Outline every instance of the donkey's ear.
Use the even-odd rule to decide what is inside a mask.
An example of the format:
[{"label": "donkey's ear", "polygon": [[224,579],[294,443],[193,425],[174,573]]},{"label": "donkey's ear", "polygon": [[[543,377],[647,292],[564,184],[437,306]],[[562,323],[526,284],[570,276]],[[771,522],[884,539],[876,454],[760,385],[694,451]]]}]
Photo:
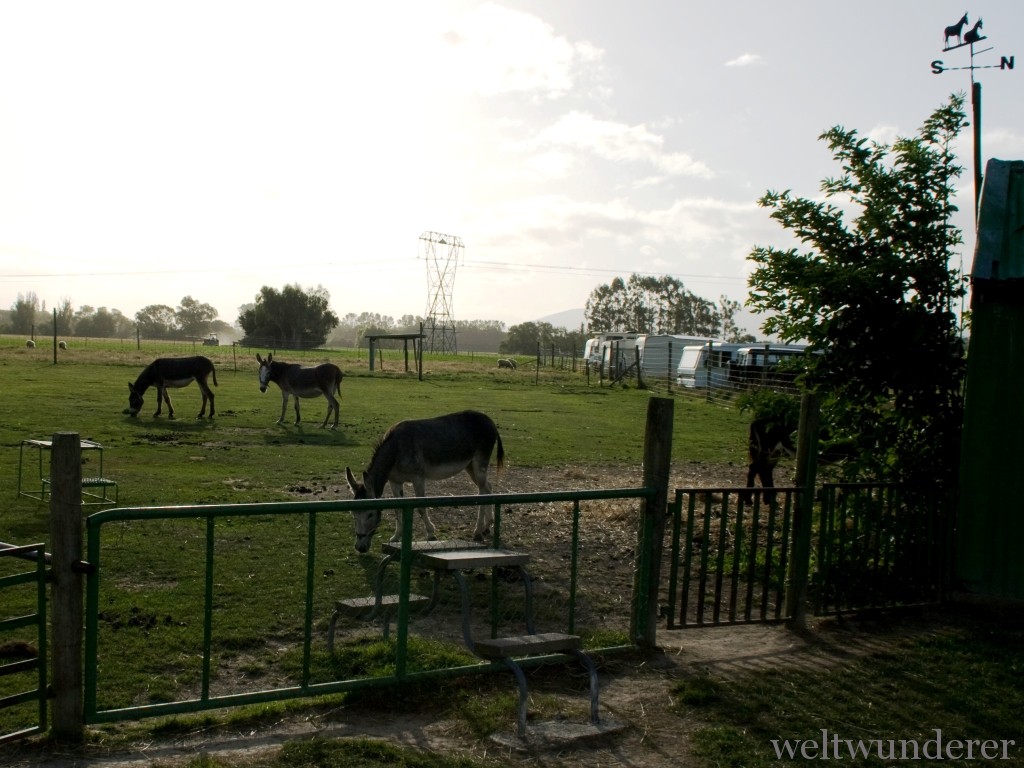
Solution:
[{"label": "donkey's ear", "polygon": [[256,358],[258,362],[262,365],[263,363],[264,362],[259,353],[256,353]]},{"label": "donkey's ear", "polygon": [[354,495],[358,492],[360,486],[353,475],[349,467],[346,467],[346,476],[348,484]]}]

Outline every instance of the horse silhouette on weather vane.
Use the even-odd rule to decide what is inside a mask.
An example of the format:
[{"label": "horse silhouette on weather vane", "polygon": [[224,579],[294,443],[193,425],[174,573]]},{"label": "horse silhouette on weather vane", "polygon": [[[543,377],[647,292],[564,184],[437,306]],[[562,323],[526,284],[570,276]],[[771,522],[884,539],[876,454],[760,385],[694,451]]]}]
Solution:
[{"label": "horse silhouette on weather vane", "polygon": [[[978,210],[982,180],[981,163],[981,83],[976,80],[975,75],[978,70],[999,69],[1004,71],[1013,70],[1015,62],[1015,56],[1000,56],[999,65],[991,64],[984,65],[975,63],[975,57],[993,51],[992,47],[976,49],[975,44],[988,39],[980,33],[984,23],[980,17],[965,33],[963,29],[970,24],[966,11],[958,22],[944,29],[944,52],[969,46],[970,60],[968,66],[949,67],[940,59],[931,61],[931,70],[935,75],[951,70],[968,70],[971,77],[971,97],[974,133],[974,163],[975,209],[976,215]],[[955,44],[950,43],[955,38]]]},{"label": "horse silhouette on weather vane", "polygon": [[949,67],[941,60],[935,60],[931,62],[932,73],[939,74],[948,70],[970,70],[973,79],[975,70],[988,69],[1013,70],[1015,64],[1014,56],[1001,56],[998,64],[981,65],[975,63],[975,56],[992,51],[991,47],[978,50],[974,44],[989,39],[981,33],[983,26],[983,20],[979,17],[973,25],[969,26],[968,14],[966,12],[956,24],[944,28],[944,45],[943,52],[947,52],[964,47],[970,46],[970,64],[966,66]]},{"label": "horse silhouette on weather vane", "polygon": [[[980,17],[972,28],[963,34],[963,28],[969,24],[968,15],[966,12],[956,24],[946,27],[944,31],[944,46],[943,51],[948,51],[962,46],[976,43],[982,40],[987,39],[979,33],[983,26],[983,21]],[[950,42],[950,38],[956,38],[956,44],[951,46]]]}]

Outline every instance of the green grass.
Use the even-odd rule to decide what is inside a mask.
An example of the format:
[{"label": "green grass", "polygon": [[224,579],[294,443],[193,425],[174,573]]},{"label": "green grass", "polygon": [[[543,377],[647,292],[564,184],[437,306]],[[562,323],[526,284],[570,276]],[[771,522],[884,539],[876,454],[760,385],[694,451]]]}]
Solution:
[{"label": "green grass", "polygon": [[395,746],[379,740],[336,740],[314,739],[307,741],[286,744],[280,755],[262,764],[268,768],[348,768],[352,766],[387,766],[391,768],[470,768],[480,764],[472,761]]},{"label": "green grass", "polygon": [[[947,627],[899,642],[894,648],[857,653],[837,664],[835,647],[803,659],[802,663],[735,675],[707,673],[690,676],[674,685],[672,696],[682,721],[701,724],[693,734],[693,749],[705,765],[758,767],[792,764],[791,758],[778,760],[771,740],[796,739],[821,742],[823,729],[843,740],[913,740],[922,745],[940,728],[946,739],[1015,739],[1014,765],[1024,750],[1024,623],[1018,610],[997,616],[972,607],[948,608]],[[887,765],[874,754],[856,765]],[[863,633],[850,633],[847,638],[856,643],[871,639]],[[842,645],[843,633],[833,639]],[[975,764],[997,764],[978,759]]]},{"label": "green grass", "polygon": [[[22,339],[0,338],[0,368],[5,374],[4,407],[0,412],[0,486],[6,494],[0,539],[20,543],[49,540],[47,507],[15,495],[20,441],[70,430],[105,445],[105,473],[119,481],[123,506],[301,500],[313,489],[340,485],[345,466],[364,467],[377,437],[395,420],[472,407],[489,412],[499,424],[510,463],[556,471],[568,464],[640,466],[648,391],[588,385],[584,376],[559,370],[498,372],[489,356],[427,358],[423,382],[401,372],[398,357],[386,358],[384,371],[369,375],[364,353],[346,351],[281,357],[311,363],[328,355],[344,369],[341,430],[319,431],[325,404],[313,399],[302,404],[307,424],[278,426],[279,394],[258,392],[255,358],[229,347],[215,348],[75,340],[54,366],[50,349],[25,350]],[[945,627],[860,656],[844,642],[870,642],[870,633],[837,633],[834,642],[798,665],[745,672],[696,674],[680,680],[672,691],[682,730],[687,725],[699,766],[761,766],[793,763],[774,759],[771,738],[816,738],[824,727],[846,738],[928,738],[936,727],[952,738],[1014,738],[1024,746],[1024,624],[1018,615],[991,615],[962,608],[951,612]],[[205,529],[202,521],[115,524],[104,531],[101,601],[101,706],[122,706],[174,700],[195,694],[200,676]],[[300,664],[305,526],[295,520],[237,517],[217,523],[214,683],[219,689],[294,682]],[[152,395],[140,419],[124,417],[128,384],[153,357],[195,352],[213,357],[218,365],[217,418],[195,422],[200,400],[195,386],[172,393],[179,419],[152,419]],[[374,741],[316,739],[288,744],[282,752],[239,760],[196,756],[189,766],[473,766],[472,762]],[[365,593],[378,559],[353,553],[351,519],[324,515],[318,522],[314,634],[322,640],[333,602],[339,595]],[[107,750],[129,742],[235,726],[259,728],[294,712],[336,708],[337,697],[292,701],[94,729],[90,738]],[[748,416],[698,401],[676,399],[673,462],[743,463]],[[430,697],[404,696],[405,706],[442,707],[478,738],[514,723],[515,701],[506,675],[439,682]],[[333,657],[315,649],[312,669],[317,678],[388,675],[393,656],[377,637],[343,644]],[[415,669],[455,666],[467,660],[459,644],[412,642]],[[626,639],[610,630],[580,626],[587,643],[612,646]],[[0,603],[14,614],[28,612],[34,597],[9,592]],[[387,709],[389,697],[360,690],[346,701]],[[544,710],[546,697],[536,696],[530,708]],[[85,453],[87,475],[96,457]]]},{"label": "green grass", "polygon": [[[371,374],[363,350],[279,354],[283,359],[310,364],[330,358],[344,369],[340,429],[319,430],[326,406],[322,399],[303,401],[303,424],[293,425],[291,405],[283,425],[276,424],[282,402],[277,388],[259,393],[255,350],[173,344],[73,340],[54,365],[52,350],[44,344],[30,351],[20,338],[0,338],[0,369],[5,375],[4,408],[0,413],[0,486],[8,492],[0,540],[21,543],[49,540],[47,505],[17,495],[21,441],[67,431],[103,444],[103,474],[118,481],[121,507],[299,501],[313,496],[349,498],[343,482],[345,467],[364,468],[379,437],[393,422],[474,407],[491,415],[498,425],[510,465],[561,470],[567,464],[594,467],[617,465],[640,468],[649,391],[603,387],[579,373],[558,369],[498,371],[494,356],[426,356],[423,380],[404,372],[398,352]],[[153,704],[198,696],[202,670],[203,578],[205,571],[205,522],[196,520],[115,523],[104,527],[100,578],[98,704],[101,709]],[[307,537],[305,517],[229,517],[216,522],[212,695],[296,684],[302,638]],[[351,516],[324,514],[317,521],[314,673],[317,679],[336,679],[343,662],[328,658],[320,646],[336,598],[367,594],[379,559],[354,553]],[[177,419],[153,418],[157,397],[151,389],[139,418],[125,416],[129,383],[155,357],[197,353],[211,357],[217,365],[216,418],[196,420],[201,398],[195,385],[171,392]],[[742,462],[747,418],[736,411],[682,399],[677,400],[674,455],[678,462]],[[38,484],[38,456],[26,448],[23,479]],[[99,474],[98,453],[83,451],[83,476]],[[13,611],[30,605],[31,593],[4,596]],[[579,626],[584,636],[597,637],[607,630]]]},{"label": "green grass", "polygon": [[[536,384],[533,373],[520,370],[516,376],[497,371],[487,358],[425,360],[424,380],[398,372],[368,373],[366,362],[353,354],[329,353],[344,369],[341,427],[335,432],[318,429],[326,409],[322,400],[303,401],[304,424],[293,426],[291,405],[284,425],[276,425],[282,399],[275,387],[262,394],[258,390],[255,359],[229,348],[199,348],[218,364],[217,417],[211,422],[194,420],[201,401],[195,386],[171,392],[178,419],[154,418],[155,393],[149,391],[142,414],[136,420],[124,416],[128,384],[153,357],[191,350],[112,348],[93,346],[62,352],[57,366],[45,349],[25,350],[9,338],[0,341],[0,367],[6,374],[5,407],[0,417],[0,446],[11,450],[2,465],[0,483],[16,487],[17,448],[25,438],[48,438],[57,431],[71,431],[105,445],[106,473],[122,484],[122,506],[291,499],[290,488],[304,484],[342,481],[345,466],[364,467],[376,440],[393,422],[467,408],[483,410],[497,421],[510,462],[523,466],[550,466],[573,462],[587,465],[640,464],[648,391],[587,385],[583,375],[545,368]],[[743,462],[747,417],[736,411],[681,399],[676,402],[676,431],[673,454],[677,462]],[[11,495],[15,510],[32,515],[33,505]],[[323,359],[308,354],[300,362]]]}]

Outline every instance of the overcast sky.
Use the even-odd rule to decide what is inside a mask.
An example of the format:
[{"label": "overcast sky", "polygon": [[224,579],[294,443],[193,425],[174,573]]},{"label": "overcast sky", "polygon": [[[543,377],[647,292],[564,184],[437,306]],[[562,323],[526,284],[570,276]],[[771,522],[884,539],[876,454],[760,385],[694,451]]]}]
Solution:
[{"label": "overcast sky", "polygon": [[[150,303],[176,306],[185,295],[212,304],[229,323],[263,286],[326,287],[335,313],[425,314],[434,304],[423,232],[459,236],[462,251],[435,247],[433,256],[447,271],[455,320],[496,319],[512,325],[584,305],[594,287],[633,272],[673,275],[701,297],[745,299],[752,246],[788,243],[785,232],[755,202],[769,188],[817,197],[821,179],[839,172],[818,135],[837,124],[885,142],[911,134],[954,92],[971,90],[969,70],[933,72],[932,60],[953,68],[970,64],[970,47],[943,53],[943,30],[968,10],[970,25],[982,17],[987,40],[975,47],[976,78],[983,84],[983,155],[1024,159],[1024,2],[1011,1],[865,0],[858,2],[574,0],[290,2],[36,2],[0,0],[0,308],[33,290],[49,309],[63,299],[133,314]],[[971,128],[957,151],[966,167],[960,200],[966,267],[974,254]],[[1012,56],[1016,69],[998,69],[1001,58]]]}]

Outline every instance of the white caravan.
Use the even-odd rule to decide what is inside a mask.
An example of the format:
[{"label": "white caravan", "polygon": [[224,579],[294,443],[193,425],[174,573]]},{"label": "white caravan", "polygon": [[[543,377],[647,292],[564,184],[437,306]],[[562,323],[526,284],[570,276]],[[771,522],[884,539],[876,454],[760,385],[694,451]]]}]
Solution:
[{"label": "white caravan", "polygon": [[730,368],[734,356],[739,349],[750,348],[750,344],[738,344],[713,341],[684,347],[677,369],[677,385],[688,388],[707,388],[709,384],[720,385],[727,382]]},{"label": "white caravan", "polygon": [[663,379],[676,376],[679,363],[685,347],[689,345],[703,345],[710,340],[706,337],[693,337],[678,335],[659,334],[661,335],[648,335],[637,340],[637,346],[640,351],[641,367],[643,375],[655,379]]}]

